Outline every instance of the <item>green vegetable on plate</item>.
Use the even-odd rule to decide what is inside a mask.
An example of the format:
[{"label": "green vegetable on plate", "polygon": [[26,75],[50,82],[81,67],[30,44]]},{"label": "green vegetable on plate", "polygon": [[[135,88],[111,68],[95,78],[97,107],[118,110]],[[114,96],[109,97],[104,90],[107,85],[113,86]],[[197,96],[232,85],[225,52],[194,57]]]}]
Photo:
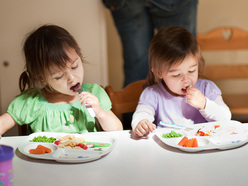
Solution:
[{"label": "green vegetable on plate", "polygon": [[30,139],[30,142],[41,142],[52,143],[57,139],[53,137],[48,138],[47,136],[36,136],[38,137],[34,137],[31,141]]},{"label": "green vegetable on plate", "polygon": [[172,131],[169,133],[163,133],[162,136],[164,138],[173,138],[182,137],[183,135],[179,133],[174,132],[176,131]]}]

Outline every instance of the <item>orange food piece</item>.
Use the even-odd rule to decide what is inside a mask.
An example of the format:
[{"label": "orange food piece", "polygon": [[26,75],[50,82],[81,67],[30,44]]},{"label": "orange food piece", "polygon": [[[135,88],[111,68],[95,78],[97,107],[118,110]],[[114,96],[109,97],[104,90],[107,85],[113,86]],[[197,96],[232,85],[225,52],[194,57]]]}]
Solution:
[{"label": "orange food piece", "polygon": [[220,127],[220,125],[214,125],[215,130],[216,128]]},{"label": "orange food piece", "polygon": [[189,138],[185,136],[180,140],[181,141],[177,144],[184,147],[198,147],[198,143],[196,138],[187,139]]},{"label": "orange food piece", "polygon": [[35,148],[37,149],[30,149],[29,152],[31,154],[45,154],[45,150],[43,149],[39,149]]},{"label": "orange food piece", "polygon": [[188,147],[193,147],[193,140],[194,142],[193,138],[191,139],[190,139],[186,142],[185,146]]},{"label": "orange food piece", "polygon": [[45,151],[45,153],[51,153],[53,151],[51,149],[42,145],[38,145],[36,149],[44,149]]},{"label": "orange food piece", "polygon": [[185,136],[186,137],[183,137],[179,143],[177,144],[181,146],[185,146],[185,145],[188,140],[189,139]]},{"label": "orange food piece", "polygon": [[193,147],[198,147],[198,143],[196,138],[193,138]]}]

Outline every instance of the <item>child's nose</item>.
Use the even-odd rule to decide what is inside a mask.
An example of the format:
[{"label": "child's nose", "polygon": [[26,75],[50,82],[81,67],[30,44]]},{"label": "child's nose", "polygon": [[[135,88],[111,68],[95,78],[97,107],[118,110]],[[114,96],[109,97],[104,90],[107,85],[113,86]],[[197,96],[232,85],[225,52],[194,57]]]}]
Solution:
[{"label": "child's nose", "polygon": [[69,72],[68,75],[68,81],[73,81],[74,79],[74,75],[73,74]]},{"label": "child's nose", "polygon": [[188,81],[189,79],[187,75],[183,75],[182,81],[183,80],[184,81]]}]

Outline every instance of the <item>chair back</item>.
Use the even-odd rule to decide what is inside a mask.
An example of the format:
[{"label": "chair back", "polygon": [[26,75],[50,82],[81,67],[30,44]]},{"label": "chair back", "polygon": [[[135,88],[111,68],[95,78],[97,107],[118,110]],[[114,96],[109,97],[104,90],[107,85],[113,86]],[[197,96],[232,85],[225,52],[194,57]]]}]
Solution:
[{"label": "chair back", "polygon": [[[202,51],[231,51],[244,50],[248,50],[248,32],[245,31],[239,28],[229,27],[220,27],[213,30],[207,33],[203,34],[198,34],[197,37],[198,42]],[[231,64],[222,64],[208,65],[208,62],[206,60],[206,65],[204,71],[203,76],[213,81],[223,80],[240,79],[248,79],[248,62],[246,63],[240,64],[236,62],[232,62]],[[248,94],[227,94],[223,93],[223,98],[225,102],[229,107],[233,115],[234,114],[248,114]]]},{"label": "chair back", "polygon": [[114,91],[112,87],[110,86],[105,87],[105,91],[106,91],[112,103],[112,109],[113,113],[117,115],[120,114],[134,112],[138,104],[139,98],[143,90],[144,84],[145,84],[145,80],[138,80],[140,81],[133,82],[128,85],[124,88],[118,91]]}]

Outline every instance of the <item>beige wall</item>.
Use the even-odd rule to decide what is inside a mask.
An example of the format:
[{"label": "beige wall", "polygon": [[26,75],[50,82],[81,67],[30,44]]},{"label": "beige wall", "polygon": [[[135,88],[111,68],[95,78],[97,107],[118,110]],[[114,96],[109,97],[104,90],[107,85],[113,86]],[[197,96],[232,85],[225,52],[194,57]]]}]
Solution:
[{"label": "beige wall", "polygon": [[[248,25],[247,20],[248,12],[247,14],[248,1],[244,0],[239,0],[235,1],[231,0],[199,0],[198,8],[197,29],[197,33],[204,33],[216,27],[223,26],[233,26],[242,28],[248,31]],[[123,80],[123,67],[122,50],[119,36],[113,22],[110,12],[106,8],[107,30],[108,52],[109,76],[109,81],[115,90],[119,90],[122,86]],[[203,53],[206,63],[222,63],[224,62],[231,63],[237,60],[240,63],[247,61],[248,63],[248,54],[240,51],[235,53],[227,52],[222,52],[219,54],[213,52]],[[245,90],[244,86],[245,81],[239,81],[238,83],[234,82],[223,82],[217,83],[224,92],[237,92],[244,91],[248,92],[248,85]],[[230,83],[232,87],[230,90]]]},{"label": "beige wall", "polygon": [[[40,1],[28,0],[15,1],[1,0],[0,3],[0,113],[5,113],[10,102],[20,93],[18,85],[18,80],[20,75],[24,69],[24,57],[22,51],[22,46],[26,33],[43,24],[55,24],[63,27],[69,31],[74,36],[82,50],[84,59],[90,63],[84,64],[84,83],[97,83],[104,86],[109,84],[108,79],[106,45],[106,37],[105,12],[101,0],[75,0],[71,1],[65,0],[44,0]],[[5,134],[8,135],[17,135],[17,126]],[[8,61],[9,65],[5,66],[3,65],[4,61]]]}]

